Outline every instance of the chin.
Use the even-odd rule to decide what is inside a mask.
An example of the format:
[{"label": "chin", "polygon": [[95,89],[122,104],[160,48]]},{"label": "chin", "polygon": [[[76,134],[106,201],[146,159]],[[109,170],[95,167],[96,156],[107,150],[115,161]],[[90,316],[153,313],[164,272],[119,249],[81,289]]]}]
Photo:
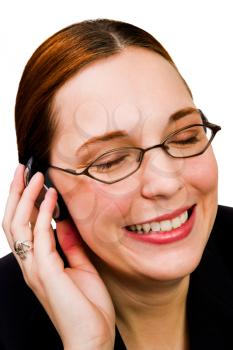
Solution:
[{"label": "chin", "polygon": [[191,274],[195,270],[199,263],[201,259],[202,253],[194,256],[183,257],[179,260],[178,258],[175,262],[173,259],[168,260],[165,265],[165,259],[162,259],[158,262],[151,260],[150,263],[141,264],[140,268],[137,267],[137,271],[134,272],[144,279],[150,279],[160,281],[172,281],[179,280]]}]

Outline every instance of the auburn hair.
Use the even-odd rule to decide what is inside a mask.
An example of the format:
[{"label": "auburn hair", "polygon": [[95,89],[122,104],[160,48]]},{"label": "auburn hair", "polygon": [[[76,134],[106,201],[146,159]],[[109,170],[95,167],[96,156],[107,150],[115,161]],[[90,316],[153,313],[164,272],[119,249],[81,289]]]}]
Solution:
[{"label": "auburn hair", "polygon": [[120,21],[108,19],[92,19],[76,23],[64,28],[50,37],[38,47],[29,60],[25,67],[20,81],[16,98],[15,111],[15,123],[19,163],[26,164],[29,158],[33,155],[41,166],[41,171],[45,170],[50,158],[50,151],[51,145],[57,124],[52,106],[53,98],[57,91],[61,86],[84,66],[99,59],[113,55],[120,52],[129,46],[134,46],[146,48],[155,52],[162,56],[174,66],[184,82],[191,96],[192,94],[187,84],[179,72],[170,56],[163,46],[149,33],[142,29],[132,24]]}]

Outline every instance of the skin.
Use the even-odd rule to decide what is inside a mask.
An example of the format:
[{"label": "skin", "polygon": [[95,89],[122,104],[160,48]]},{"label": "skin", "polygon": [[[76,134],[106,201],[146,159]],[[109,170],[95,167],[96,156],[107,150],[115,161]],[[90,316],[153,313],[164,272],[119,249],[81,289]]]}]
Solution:
[{"label": "skin", "polygon": [[[26,281],[41,302],[61,336],[65,349],[70,350],[79,346],[83,349],[113,349],[115,320],[128,349],[154,349],[155,343],[158,349],[188,349],[188,335],[185,304],[189,283],[189,275],[198,265],[213,225],[217,209],[217,165],[211,146],[201,156],[185,159],[172,159],[159,149],[147,152],[140,169],[127,179],[111,185],[98,182],[86,176],[74,176],[52,169],[48,172],[56,188],[61,194],[69,210],[71,218],[57,224],[57,236],[71,267],[66,270],[55,248],[54,237],[50,223],[57,193],[51,188],[38,213],[33,205],[43,183],[42,173],[37,173],[25,190],[23,183],[23,165],[19,166],[12,184],[3,222],[3,227],[12,248],[15,239],[34,239],[34,251],[28,253],[27,259],[23,263],[15,253]],[[139,146],[144,148],[160,143],[163,138],[173,131],[188,124],[200,122],[200,116],[196,113],[169,126],[166,122],[172,113],[182,108],[195,106],[182,80],[174,68],[159,55],[146,49],[131,47],[116,55],[91,63],[61,87],[55,96],[53,106],[59,125],[52,144],[51,163],[61,167],[75,169],[80,160],[84,163],[106,150],[121,146]],[[191,234],[184,240],[162,245],[143,243],[125,236],[122,226],[148,220],[196,202],[196,219]],[[83,154],[75,155],[76,150],[89,138],[116,129],[128,130],[129,137],[86,147]],[[83,327],[87,332],[80,331],[80,321]],[[69,295],[69,300],[64,300],[63,295]],[[69,310],[79,310],[77,315]],[[30,220],[32,228],[27,228]]]},{"label": "skin", "polygon": [[[50,171],[51,178],[67,204],[70,213],[83,239],[93,252],[92,258],[107,286],[117,308],[119,327],[126,339],[135,339],[134,345],[138,348],[153,338],[162,343],[164,337],[159,336],[167,332],[168,345],[174,335],[180,345],[185,325],[184,306],[189,280],[189,275],[198,265],[210,233],[215,218],[217,206],[217,165],[211,146],[202,156],[186,159],[171,159],[158,150],[148,152],[139,171],[123,181],[109,185],[95,181],[85,176],[73,177],[54,170]],[[61,88],[53,103],[60,122],[50,161],[57,166],[75,168],[78,160],[75,156],[75,150],[88,138],[101,133],[118,129],[126,129],[131,136],[126,140],[110,141],[86,148],[85,153],[89,155],[88,160],[92,160],[105,150],[124,145],[136,145],[147,147],[159,143],[163,137],[180,127],[200,121],[199,115],[194,114],[188,119],[166,127],[169,115],[183,107],[196,107],[183,82],[174,68],[164,59],[155,53],[145,49],[131,47],[126,49],[122,53],[94,63],[85,68]],[[124,225],[147,220],[196,202],[196,222],[191,235],[186,239],[172,244],[156,245],[139,242],[125,236],[121,230]],[[161,318],[166,320],[166,331],[161,323]],[[159,171],[153,168],[152,164],[159,165]],[[177,318],[177,308],[182,316]]]}]

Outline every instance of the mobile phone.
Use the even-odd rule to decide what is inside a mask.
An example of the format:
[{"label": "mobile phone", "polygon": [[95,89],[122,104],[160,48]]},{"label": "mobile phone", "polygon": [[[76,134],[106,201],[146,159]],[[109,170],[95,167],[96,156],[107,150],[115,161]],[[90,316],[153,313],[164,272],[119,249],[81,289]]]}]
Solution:
[{"label": "mobile phone", "polygon": [[[58,195],[58,197],[56,205],[52,216],[54,220],[59,221],[63,220],[69,216],[67,207],[66,206],[61,196],[58,191],[57,191]],[[28,161],[25,168],[24,175],[24,182],[26,187],[29,184],[30,180],[34,174],[38,171],[41,171],[39,165],[36,161],[32,155]],[[54,185],[49,177],[47,170],[44,174],[45,179],[43,187],[40,192],[35,202],[35,206],[39,209],[42,202],[49,187],[53,187],[57,190],[55,186]]]}]

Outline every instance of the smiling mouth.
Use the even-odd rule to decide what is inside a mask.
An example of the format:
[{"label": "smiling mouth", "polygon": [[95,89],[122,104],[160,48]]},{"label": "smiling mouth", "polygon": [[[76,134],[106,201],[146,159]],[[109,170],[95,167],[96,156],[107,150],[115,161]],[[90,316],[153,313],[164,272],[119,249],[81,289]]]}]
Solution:
[{"label": "smiling mouth", "polygon": [[180,227],[187,221],[188,221],[192,213],[193,209],[195,205],[194,205],[188,209],[179,215],[178,215],[172,219],[168,220],[155,221],[142,224],[137,224],[126,226],[125,229],[131,232],[138,234],[143,234],[158,233],[167,232],[176,229]]}]

